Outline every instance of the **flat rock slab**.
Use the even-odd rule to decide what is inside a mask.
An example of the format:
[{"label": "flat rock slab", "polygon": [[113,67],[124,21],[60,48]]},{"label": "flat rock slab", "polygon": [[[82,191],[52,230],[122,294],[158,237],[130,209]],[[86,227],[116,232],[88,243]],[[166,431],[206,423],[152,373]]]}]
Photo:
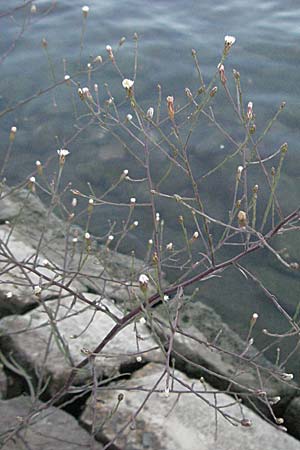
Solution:
[{"label": "flat rock slab", "polygon": [[[103,448],[101,444],[94,441],[91,437],[78,423],[73,417],[63,411],[53,407],[50,407],[36,415],[25,425],[19,431],[13,438],[2,445],[7,437],[14,429],[22,424],[22,420],[32,411],[29,398],[23,397],[18,397],[13,399],[4,401],[0,399],[0,447],[4,450],[76,450],[89,449],[100,450]],[[37,402],[34,407],[37,408],[43,403]]]},{"label": "flat rock slab", "polygon": [[[198,301],[197,306],[197,311],[194,310],[198,324],[197,328],[192,324],[180,323],[180,332],[175,333],[173,347],[173,355],[176,360],[176,367],[191,377],[204,377],[208,383],[221,390],[225,390],[229,388],[230,392],[246,393],[261,390],[267,392],[269,397],[281,396],[282,400],[278,403],[277,408],[282,414],[290,399],[297,394],[296,386],[291,383],[284,382],[281,378],[281,371],[264,358],[254,346],[249,346],[221,320],[220,316],[209,307]],[[159,314],[159,324],[155,328],[163,346],[168,347],[170,332],[170,326],[166,320],[160,320],[164,310],[160,307],[154,314]],[[261,401],[255,401],[256,405],[266,413],[267,409]]]},{"label": "flat rock slab", "polygon": [[[28,242],[25,235],[15,230],[11,233],[10,227],[3,224],[0,228],[0,248],[1,252],[0,261],[0,271],[1,275],[0,286],[0,317],[10,314],[15,314],[22,313],[37,304],[37,297],[34,293],[34,286],[40,285],[42,289],[40,296],[45,300],[57,297],[61,294],[66,295],[66,291],[52,282],[53,279],[63,286],[67,285],[72,289],[83,291],[85,290],[84,286],[77,280],[71,281],[71,274],[60,273],[53,267],[44,264],[45,256],[41,251],[36,258],[36,248]],[[36,259],[36,267],[33,266]]]},{"label": "flat rock slab", "polygon": [[[39,260],[47,259],[52,267],[56,267],[58,273],[62,273],[61,268],[64,267],[64,273],[69,272],[81,286],[81,291],[88,289],[103,296],[115,299],[123,303],[143,300],[138,281],[139,275],[144,272],[144,265],[142,261],[132,257],[111,251],[106,247],[97,245],[95,240],[91,239],[91,252],[87,252],[87,244],[84,237],[85,231],[58,218],[53,212],[49,212],[47,208],[37,196],[25,190],[21,190],[7,195],[0,199],[0,223],[4,224],[0,228],[0,241],[5,239],[9,232],[13,230],[7,246],[14,256],[17,251],[19,261],[32,260],[29,255],[35,255],[37,247],[39,248]],[[14,299],[21,297],[16,290],[17,283],[14,277],[10,277],[6,284],[2,284],[3,290],[2,303],[0,299],[0,311],[5,308],[5,294],[10,290],[15,280]],[[156,288],[149,283],[149,296],[156,292]],[[24,302],[32,303],[26,294]],[[13,299],[9,306],[14,306]],[[20,313],[16,306],[15,313]],[[75,236],[77,243],[72,242]],[[0,256],[2,252],[0,247]]]},{"label": "flat rock slab", "polygon": [[[99,311],[79,300],[74,301],[74,297],[68,297],[57,301],[47,302],[23,316],[7,316],[0,321],[0,345],[2,350],[8,358],[12,357],[32,374],[43,369],[46,377],[50,376],[49,390],[52,394],[63,385],[73,365],[77,364],[95,349],[115,324],[114,320],[109,316],[107,312]],[[147,361],[161,361],[161,353],[145,325],[139,322],[130,324],[120,332],[115,337],[95,359],[95,365],[98,377],[111,377],[118,374],[121,369],[126,370],[130,365],[139,366]],[[84,294],[89,301],[95,303],[120,318],[123,314],[110,300],[100,300],[100,296],[92,294]],[[77,372],[75,384],[82,384],[91,378],[91,367],[87,366]]]},{"label": "flat rock slab", "polygon": [[[82,423],[91,430],[93,423],[97,439],[103,442],[109,442],[117,437],[114,443],[124,450],[140,450],[144,449],[159,450],[232,450],[281,450],[285,449],[294,450],[300,450],[300,442],[266,422],[245,406],[236,404],[230,396],[221,393],[206,385],[206,393],[202,383],[195,379],[190,379],[178,371],[173,372],[176,378],[171,388],[177,392],[165,395],[166,378],[157,383],[164,370],[164,366],[156,364],[150,364],[136,372],[126,384],[116,383],[114,387],[110,384],[110,390],[99,390],[97,399],[90,400],[81,418]],[[136,417],[133,417],[145,400],[148,394],[155,386],[156,392],[152,394]],[[240,425],[243,418],[251,421],[252,425],[248,427]],[[120,393],[125,394],[116,411],[117,400]],[[217,416],[217,424],[215,413],[215,398],[220,411]],[[221,413],[229,415],[235,426],[223,417]],[[191,386],[194,391],[198,391],[199,397],[190,392]],[[185,392],[178,396],[178,391]],[[129,425],[123,430],[125,424]]]}]

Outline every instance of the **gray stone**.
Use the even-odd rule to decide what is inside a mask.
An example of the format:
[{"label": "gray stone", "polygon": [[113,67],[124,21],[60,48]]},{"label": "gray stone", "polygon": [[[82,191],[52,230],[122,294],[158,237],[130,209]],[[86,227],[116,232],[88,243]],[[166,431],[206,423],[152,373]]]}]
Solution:
[{"label": "gray stone", "polygon": [[7,387],[8,389],[7,382],[7,378],[5,373],[4,372],[2,364],[0,362],[0,400],[4,398],[6,398],[7,392]]},{"label": "gray stone", "polygon": [[288,428],[289,432],[290,433],[298,439],[300,440],[300,397],[295,397],[290,403],[284,413],[284,415],[285,423]]},{"label": "gray stone", "polygon": [[[196,379],[190,379],[178,371],[173,372],[177,380],[170,381],[171,390],[167,397],[165,393],[166,379],[161,380],[156,388],[159,392],[152,393],[143,406],[148,392],[154,388],[164,370],[164,365],[150,364],[134,373],[133,377],[126,383],[119,382],[109,386],[109,390],[99,390],[97,399],[90,399],[81,418],[82,423],[88,428],[95,427],[97,439],[103,442],[109,442],[117,436],[114,443],[124,450],[140,450],[144,449],[159,450],[257,450],[264,449],[281,450],[285,449],[294,450],[300,450],[300,442],[265,421],[244,405],[235,403],[232,397],[214,390],[208,385],[204,386]],[[124,394],[124,398],[116,408],[119,393]],[[189,387],[198,392],[198,396],[190,392]],[[220,408],[216,417],[214,404]],[[252,426],[242,426],[242,422],[246,425],[250,421]],[[178,395],[179,391],[187,392]],[[141,411],[135,416],[143,404]]]},{"label": "gray stone", "polygon": [[[43,300],[55,298],[61,293],[67,295],[60,287],[53,284],[52,280],[54,279],[62,285],[67,285],[72,289],[84,291],[84,286],[77,280],[71,281],[71,275],[63,273],[57,274],[58,267],[45,266],[44,262],[46,259],[41,251],[37,258],[36,268],[32,267],[36,256],[36,248],[29,243],[24,235],[15,229],[11,233],[11,229],[7,224],[0,227],[0,243],[1,247],[0,268],[1,277],[0,284],[0,317],[10,314],[21,313],[38,304],[38,298],[34,293],[34,286],[41,285],[42,289],[40,296]],[[31,269],[36,269],[36,273],[32,270]]]},{"label": "gray stone", "polygon": [[[103,448],[101,444],[95,442],[87,432],[79,426],[76,420],[71,416],[63,411],[53,407],[50,407],[34,415],[27,424],[26,418],[32,411],[32,406],[29,397],[18,397],[13,399],[4,401],[0,401],[0,445],[3,450],[63,450],[90,449],[99,450]],[[36,402],[34,406],[35,410],[42,406],[42,402]],[[15,429],[19,429],[18,433],[14,433]],[[12,438],[9,440],[7,439],[10,434]]]},{"label": "gray stone", "polygon": [[[281,414],[292,397],[296,395],[296,386],[292,383],[283,382],[280,376],[282,372],[261,355],[253,345],[247,348],[247,344],[222,321],[219,315],[207,306],[198,301],[197,310],[189,304],[188,308],[193,319],[186,324],[182,320],[179,326],[180,331],[175,334],[173,346],[173,355],[176,360],[176,367],[193,377],[203,377],[212,385],[221,390],[227,390],[232,393],[239,392],[247,399],[247,393],[258,391],[266,392],[269,397],[281,396],[281,400],[276,408]],[[164,314],[162,308],[157,312],[160,324],[154,327],[160,339],[161,344],[167,348],[170,329],[168,322],[162,318]],[[268,408],[265,404],[263,396],[255,398],[254,404],[267,414]],[[197,328],[193,325],[193,321],[197,321]]]},{"label": "gray stone", "polygon": [[[143,296],[139,288],[138,280],[139,274],[143,273],[145,269],[143,262],[130,256],[120,254],[97,245],[92,238],[91,252],[87,251],[87,246],[84,236],[84,232],[80,227],[72,226],[57,217],[53,212],[49,212],[37,196],[32,194],[25,190],[12,193],[0,201],[0,210],[2,203],[6,205],[3,214],[3,222],[6,217],[12,222],[3,226],[0,239],[5,239],[9,231],[13,230],[9,243],[9,250],[14,244],[22,251],[23,246],[27,258],[38,250],[40,263],[46,258],[54,267],[59,269],[64,268],[64,273],[69,272],[80,285],[78,289],[83,291],[87,289],[103,296],[115,299],[131,307],[142,300]],[[149,297],[156,291],[155,287],[149,283]],[[6,209],[12,211],[16,214],[5,214]],[[73,244],[73,237],[77,238],[77,243]]]},{"label": "gray stone", "polygon": [[[71,369],[72,364],[76,365],[90,352],[94,350],[116,323],[107,312],[99,311],[77,299],[75,303],[73,298],[68,297],[55,301],[47,302],[30,312],[22,316],[7,316],[0,321],[0,345],[7,358],[11,356],[33,376],[35,372],[45,371],[45,379],[50,375],[49,392],[52,394],[63,385]],[[99,377],[112,377],[118,374],[121,369],[125,370],[131,366],[136,366],[147,361],[161,361],[161,351],[157,347],[146,326],[139,322],[130,324],[118,333],[95,360],[96,371]],[[100,300],[100,297],[93,294],[83,294],[91,302],[95,302],[104,309],[120,319],[122,312],[109,300]],[[89,380],[91,376],[91,368],[87,366],[77,373],[75,384],[81,384]]]}]

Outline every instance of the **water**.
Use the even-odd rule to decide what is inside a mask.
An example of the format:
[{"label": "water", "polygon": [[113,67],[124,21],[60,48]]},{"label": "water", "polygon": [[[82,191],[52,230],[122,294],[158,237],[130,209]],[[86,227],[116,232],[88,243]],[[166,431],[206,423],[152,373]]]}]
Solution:
[{"label": "water", "polygon": [[[299,69],[300,7],[293,1],[271,1],[253,0],[250,7],[248,1],[207,1],[177,0],[145,2],[134,0],[123,2],[113,0],[109,2],[91,1],[81,60],[84,66],[100,53],[107,61],[105,47],[108,43],[115,49],[121,37],[128,38],[118,55],[118,62],[125,76],[132,79],[134,55],[133,33],[137,32],[139,36],[138,76],[135,84],[136,94],[144,108],[156,105],[158,82],[163,88],[163,100],[168,95],[174,95],[178,106],[185,101],[184,87],[195,90],[199,85],[191,54],[192,47],[197,51],[206,84],[214,72],[222,51],[224,35],[229,34],[236,36],[237,40],[226,63],[226,72],[229,80],[233,67],[241,73],[246,105],[249,100],[254,102],[258,132],[264,126],[283,100],[287,102],[286,109],[261,147],[262,155],[269,155],[285,141],[289,142],[289,153],[281,180],[279,197],[285,213],[297,207],[300,189],[299,178]],[[54,155],[57,148],[66,146],[71,152],[65,172],[64,182],[71,180],[74,187],[88,193],[87,180],[99,196],[125,168],[130,168],[137,179],[144,174],[124,149],[108,135],[95,126],[89,127],[74,140],[74,134],[85,122],[85,117],[75,120],[70,88],[63,86],[5,115],[0,122],[2,156],[7,146],[6,137],[11,125],[17,125],[18,131],[14,153],[6,172],[9,185],[21,181],[25,175],[33,171],[37,158],[43,162]],[[49,64],[41,45],[42,38],[46,38],[56,80],[61,80],[66,72],[74,75],[78,69],[82,23],[81,0],[58,0],[54,8],[42,17],[42,13],[52,4],[48,1],[37,1],[38,13],[30,19],[30,26],[1,65],[0,96],[0,111],[48,86],[53,81]],[[213,306],[232,327],[243,335],[249,318],[255,310],[261,315],[258,329],[267,328],[271,331],[287,330],[287,324],[268,299],[240,273],[231,269],[223,274],[224,278],[211,280],[201,285],[200,299]],[[290,272],[265,251],[247,260],[247,266],[255,271],[259,260],[259,275],[286,308],[291,315],[299,301],[300,284],[298,274]],[[190,152],[197,179],[219,162],[232,148],[213,127],[202,126],[192,139]],[[238,162],[234,161],[216,177],[209,178],[203,194],[210,213],[223,218],[228,212],[228,195],[232,195],[233,172]],[[119,76],[110,64],[105,64],[92,74],[92,83],[98,82],[102,101],[107,98],[103,83],[107,81],[118,102],[124,97]],[[132,232],[121,249],[125,252],[134,248],[138,255],[143,255],[151,230],[148,218],[137,210],[134,217],[141,223],[138,229]],[[0,54],[5,53],[20,30],[24,16],[22,11],[17,14],[1,18]],[[96,214],[89,230],[98,235],[105,235],[115,220],[119,222],[125,213],[111,206],[103,206]],[[180,239],[177,219],[180,207],[161,203],[161,213],[166,222],[165,231],[166,240],[177,243]],[[216,117],[234,134],[236,122],[221,91],[214,103]],[[139,202],[146,198],[141,183],[127,183],[110,196],[110,201],[126,201],[134,195]],[[279,237],[274,245],[291,246],[294,260],[299,259],[300,249],[295,236]],[[186,195],[191,193],[187,185],[176,175],[165,188]],[[166,161],[162,156],[157,155],[156,166],[157,174]],[[259,332],[256,340],[261,346],[269,340]],[[78,75],[76,79],[85,84],[87,75]],[[291,361],[292,370],[299,370],[299,362]],[[261,180],[250,173],[250,179],[255,183]],[[0,13],[6,11],[7,4],[0,4]],[[19,3],[15,0],[8,2],[12,9]],[[128,106],[121,109],[125,117]],[[286,353],[292,344],[283,347]]]}]

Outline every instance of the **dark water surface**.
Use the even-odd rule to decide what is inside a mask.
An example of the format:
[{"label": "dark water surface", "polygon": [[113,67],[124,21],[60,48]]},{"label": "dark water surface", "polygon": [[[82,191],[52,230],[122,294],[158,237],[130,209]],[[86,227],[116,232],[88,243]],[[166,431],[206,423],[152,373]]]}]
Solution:
[{"label": "dark water surface", "polygon": [[[299,106],[300,8],[295,1],[234,0],[226,1],[159,0],[149,1],[91,0],[86,2],[90,6],[81,59],[83,67],[100,53],[107,61],[105,47],[108,43],[115,49],[122,35],[128,39],[118,53],[118,62],[126,77],[133,78],[133,32],[139,34],[139,61],[135,92],[143,107],[155,106],[158,82],[163,88],[163,100],[168,95],[174,95],[178,106],[185,101],[184,88],[198,89],[198,79],[191,55],[191,49],[196,48],[206,84],[213,75],[223,49],[224,34],[235,35],[237,40],[225,65],[229,84],[232,88],[231,74],[233,67],[240,72],[244,91],[245,105],[251,100],[254,104],[257,126],[260,132],[283,100],[287,102],[286,109],[260,147],[262,155],[269,155],[285,141],[289,142],[289,152],[280,183],[280,198],[285,214],[297,206],[300,192]],[[71,153],[66,166],[64,181],[72,181],[74,187],[88,193],[86,182],[90,181],[98,195],[109,186],[126,167],[133,171],[136,178],[143,175],[126,151],[109,136],[94,125],[72,140],[77,126],[83,123],[74,119],[71,90],[64,85],[3,117],[0,122],[1,144],[1,156],[5,152],[9,127],[16,124],[18,131],[14,153],[7,171],[8,184],[20,181],[33,170],[37,159],[43,162],[53,155],[59,146],[67,146]],[[38,13],[31,18],[31,25],[1,65],[0,94],[0,111],[46,87],[53,81],[53,75],[41,43],[42,38],[46,38],[56,80],[63,80],[65,59],[66,72],[72,75],[78,68],[82,22],[82,0],[58,0],[54,9],[41,18],[41,13],[52,3],[44,1],[36,1]],[[245,326],[254,311],[260,314],[258,329],[267,328],[271,331],[282,331],[288,328],[287,324],[268,299],[238,272],[229,269],[223,278],[208,281],[201,286],[200,298],[214,307],[235,330],[246,335]],[[290,272],[266,252],[248,259],[247,266],[256,272],[292,315],[300,299],[299,273]],[[196,179],[205,173],[232,151],[228,142],[215,129],[204,124],[196,130],[190,149]],[[210,213],[216,217],[225,217],[230,207],[235,168],[241,161],[235,160],[205,184],[203,196]],[[99,83],[100,98],[105,99],[103,83],[108,82],[117,102],[124,97],[119,76],[109,63],[93,73],[91,83]],[[0,42],[0,54],[5,53],[20,30],[24,14],[21,12],[1,19]],[[140,226],[130,236],[123,250],[134,250],[142,256],[152,229],[145,215],[137,212],[134,218],[139,218]],[[236,121],[221,91],[214,101],[215,114],[223,125],[235,136]],[[108,218],[119,221],[122,213],[108,206],[96,214],[89,230],[98,235],[104,235],[108,229]],[[179,240],[177,218],[180,209],[162,204],[161,214],[166,221],[165,230],[166,242]],[[113,201],[127,201],[132,196],[136,196],[139,202],[146,199],[141,185],[128,183],[109,198]],[[277,238],[276,246],[292,246],[291,260],[299,260],[300,245],[294,236]],[[174,176],[168,185],[169,189],[182,195],[191,194],[190,190],[178,176]],[[155,164],[157,172],[166,161],[158,153]],[[295,356],[290,363],[293,370],[300,370]],[[269,341],[259,332],[257,338],[260,345]],[[7,11],[7,2],[0,2],[0,13]],[[256,183],[262,179],[250,173],[251,182]],[[76,76],[78,81],[86,82],[86,74]],[[8,2],[11,9],[19,3],[15,0]],[[128,105],[121,110],[124,117],[128,111]],[[236,139],[242,138],[237,130]]]}]

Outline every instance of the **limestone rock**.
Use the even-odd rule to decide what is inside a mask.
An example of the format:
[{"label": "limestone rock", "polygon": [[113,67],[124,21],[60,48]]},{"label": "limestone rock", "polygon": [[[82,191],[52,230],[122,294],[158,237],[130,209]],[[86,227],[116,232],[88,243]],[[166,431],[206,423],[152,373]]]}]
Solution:
[{"label": "limestone rock", "polygon": [[[46,377],[50,376],[49,390],[51,394],[63,385],[70,371],[71,366],[77,364],[87,356],[88,352],[93,351],[96,347],[113,327],[116,322],[106,312],[96,311],[93,307],[73,298],[68,297],[57,301],[46,302],[34,310],[22,316],[7,316],[0,321],[0,346],[8,359],[10,355],[25,369],[33,376],[35,371],[40,372],[43,367]],[[148,361],[161,361],[161,353],[156,344],[145,325],[139,322],[130,324],[118,333],[95,360],[95,364],[98,377],[111,377],[126,369],[130,366],[138,366]],[[84,294],[87,299],[120,318],[122,313],[110,300],[100,300],[100,297],[92,294]],[[90,379],[91,369],[88,365],[77,373],[76,384],[81,384]]]},{"label": "limestone rock", "polygon": [[[25,424],[18,433],[14,435],[12,439],[8,441],[2,446],[9,433],[12,433],[14,429],[22,424],[21,418],[25,418],[30,411],[31,406],[30,399],[26,397],[17,397],[10,400],[0,400],[0,447],[4,450],[55,450],[79,450],[83,448],[92,448],[96,450],[102,450],[102,444],[94,442],[90,435],[78,425],[77,421],[71,416],[63,411],[53,407],[48,408],[33,417],[29,424]],[[35,407],[41,406],[42,402],[36,402]]]},{"label": "limestone rock", "polygon": [[[285,449],[294,450],[300,450],[300,442],[269,424],[245,406],[236,404],[230,396],[221,393],[206,385],[206,393],[202,384],[197,379],[190,379],[176,370],[174,375],[177,379],[169,384],[176,393],[171,392],[166,397],[165,392],[166,382],[165,378],[156,385],[164,369],[163,365],[149,364],[134,374],[132,378],[125,384],[120,382],[109,386],[109,390],[98,390],[97,402],[90,400],[80,420],[87,428],[91,428],[95,417],[94,426],[97,431],[96,438],[103,442],[110,442],[119,433],[114,443],[124,450],[141,450],[145,449],[158,450],[256,450],[264,449],[281,450]],[[152,394],[136,417],[134,416],[145,400],[148,394],[155,386],[156,392]],[[118,396],[121,392],[125,396],[116,409]],[[219,411],[216,424],[215,409],[215,398]],[[241,420],[246,424],[250,421],[252,426],[241,426]],[[198,396],[191,392],[188,386],[198,392]],[[228,419],[230,415],[232,424]],[[228,415],[226,420],[223,415]]]}]

